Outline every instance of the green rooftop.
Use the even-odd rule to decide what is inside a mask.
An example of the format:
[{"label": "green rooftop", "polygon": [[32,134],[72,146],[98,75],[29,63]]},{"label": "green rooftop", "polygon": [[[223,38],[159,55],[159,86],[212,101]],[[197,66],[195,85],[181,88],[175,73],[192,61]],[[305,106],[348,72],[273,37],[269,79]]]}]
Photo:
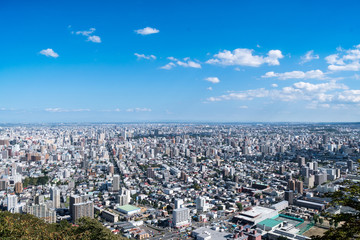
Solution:
[{"label": "green rooftop", "polygon": [[269,219],[271,218],[264,220],[259,223],[259,224],[264,225],[268,227],[271,227],[272,228],[281,223],[283,222],[281,221],[280,221],[273,219]]},{"label": "green rooftop", "polygon": [[118,209],[120,209],[124,211],[128,212],[136,210],[140,209],[139,208],[131,205],[122,205],[124,206],[119,206]]}]

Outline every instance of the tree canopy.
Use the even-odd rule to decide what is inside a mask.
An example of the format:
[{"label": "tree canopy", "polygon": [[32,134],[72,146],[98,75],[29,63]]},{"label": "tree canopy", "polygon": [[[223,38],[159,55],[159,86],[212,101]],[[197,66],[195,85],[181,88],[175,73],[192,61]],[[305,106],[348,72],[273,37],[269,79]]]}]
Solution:
[{"label": "tree canopy", "polygon": [[42,220],[30,214],[13,214],[9,212],[0,212],[0,239],[28,239],[26,240],[38,239],[51,240],[49,239],[66,240],[84,239],[87,240],[97,239],[102,240],[122,240],[127,238],[125,238],[115,235],[108,229],[95,219],[87,218],[81,218],[75,226],[64,220],[59,223],[51,224],[46,223]]}]

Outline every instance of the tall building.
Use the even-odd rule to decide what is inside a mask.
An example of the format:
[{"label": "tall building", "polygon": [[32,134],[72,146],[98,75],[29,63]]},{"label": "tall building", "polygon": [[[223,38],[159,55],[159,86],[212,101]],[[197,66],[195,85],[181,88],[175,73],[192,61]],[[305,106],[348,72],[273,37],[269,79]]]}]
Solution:
[{"label": "tall building", "polygon": [[45,195],[38,195],[36,196],[35,197],[35,204],[39,205],[44,203],[44,199],[45,201],[44,196]]},{"label": "tall building", "polygon": [[78,203],[73,205],[74,211],[74,216],[72,220],[75,222],[80,218],[84,217],[88,217],[93,218],[94,216],[94,205],[92,201],[87,201],[89,202]]},{"label": "tall building", "polygon": [[309,188],[313,188],[314,187],[315,179],[314,175],[310,175],[309,177],[305,177],[304,181],[305,185]]},{"label": "tall building", "polygon": [[178,209],[174,209],[173,212],[173,226],[177,228],[178,228],[182,227],[187,226],[190,224],[190,210],[187,208],[180,208]]},{"label": "tall building", "polygon": [[306,165],[305,158],[306,157],[298,157],[298,166],[301,167]]},{"label": "tall building", "polygon": [[296,181],[296,189],[299,194],[303,194],[303,182],[301,181]]},{"label": "tall building", "polygon": [[147,178],[155,178],[155,173],[153,169],[151,168],[147,168]]},{"label": "tall building", "polygon": [[200,211],[206,211],[206,200],[205,198],[200,196],[201,197],[196,198],[196,209]]},{"label": "tall building", "polygon": [[41,205],[37,205],[29,206],[27,208],[27,213],[34,215],[39,218],[43,219],[45,222],[50,223],[56,223],[56,211],[53,209],[49,209],[46,204],[39,204]]},{"label": "tall building", "polygon": [[301,169],[301,176],[305,177],[309,177],[309,167],[306,167],[304,165]]},{"label": "tall building", "polygon": [[127,205],[130,203],[131,199],[130,190],[126,189],[127,188],[122,188],[121,190],[121,194],[117,196],[117,202],[118,202],[120,206]]},{"label": "tall building", "polygon": [[15,185],[15,193],[17,193],[18,194],[23,192],[23,184],[21,182],[17,182]]},{"label": "tall building", "polygon": [[1,180],[0,181],[0,190],[6,190],[8,186],[8,180],[4,179],[3,179]]},{"label": "tall building", "polygon": [[296,186],[295,185],[295,180],[294,179],[290,179],[288,182],[288,189],[294,191],[295,191]]},{"label": "tall building", "polygon": [[322,173],[320,174],[316,174],[315,177],[315,185],[320,185],[326,182],[327,180],[327,174]]},{"label": "tall building", "polygon": [[119,191],[120,189],[120,176],[118,175],[114,175],[113,177],[112,188],[112,189],[115,193],[115,191]]},{"label": "tall building", "polygon": [[77,195],[72,195],[71,197],[70,195],[69,203],[69,207],[70,215],[73,219],[75,217],[74,206],[74,204],[77,204],[82,202],[82,197],[81,197]]},{"label": "tall building", "polygon": [[8,195],[7,198],[7,211],[14,213],[18,212],[17,206],[18,200],[17,196],[15,195]]},{"label": "tall building", "polygon": [[183,199],[175,199],[175,209],[177,209],[181,208],[184,202],[183,203]]},{"label": "tall building", "polygon": [[354,171],[354,165],[352,160],[348,160],[347,163],[347,167],[350,172]]},{"label": "tall building", "polygon": [[50,192],[51,199],[53,202],[53,208],[60,208],[60,193],[61,193],[59,189],[56,187],[52,188],[51,187]]},{"label": "tall building", "polygon": [[289,205],[293,205],[294,201],[294,192],[292,191],[285,191],[285,200],[289,202]]},{"label": "tall building", "polygon": [[281,166],[280,167],[280,174],[284,174],[285,170],[285,166],[283,165]]}]

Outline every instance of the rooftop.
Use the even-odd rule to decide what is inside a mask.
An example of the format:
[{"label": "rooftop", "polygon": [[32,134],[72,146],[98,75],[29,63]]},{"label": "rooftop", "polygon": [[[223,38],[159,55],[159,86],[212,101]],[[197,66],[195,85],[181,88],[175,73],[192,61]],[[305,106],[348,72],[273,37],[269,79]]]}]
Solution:
[{"label": "rooftop", "polygon": [[140,208],[130,205],[122,205],[124,206],[119,206],[118,209],[120,209],[124,211],[128,212],[136,210],[139,210]]}]

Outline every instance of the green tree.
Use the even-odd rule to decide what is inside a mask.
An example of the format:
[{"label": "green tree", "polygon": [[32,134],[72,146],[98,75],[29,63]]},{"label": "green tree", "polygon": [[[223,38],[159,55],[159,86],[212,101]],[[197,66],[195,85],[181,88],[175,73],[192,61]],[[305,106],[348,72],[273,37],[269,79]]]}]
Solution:
[{"label": "green tree", "polygon": [[236,203],[237,206],[240,212],[243,210],[243,207],[241,203]]},{"label": "green tree", "polygon": [[[327,195],[332,198],[332,205],[337,206],[345,206],[353,208],[355,210],[354,213],[343,213],[327,216],[334,220],[335,228],[331,228],[325,232],[323,236],[312,236],[312,239],[320,240],[331,239],[338,239],[345,240],[356,239],[360,238],[360,182],[343,181],[343,185],[347,186],[343,189]],[[341,221],[342,225],[338,226]]]},{"label": "green tree", "polygon": [[318,215],[314,215],[313,218],[315,224],[317,224],[317,223],[319,220],[319,216]]}]

